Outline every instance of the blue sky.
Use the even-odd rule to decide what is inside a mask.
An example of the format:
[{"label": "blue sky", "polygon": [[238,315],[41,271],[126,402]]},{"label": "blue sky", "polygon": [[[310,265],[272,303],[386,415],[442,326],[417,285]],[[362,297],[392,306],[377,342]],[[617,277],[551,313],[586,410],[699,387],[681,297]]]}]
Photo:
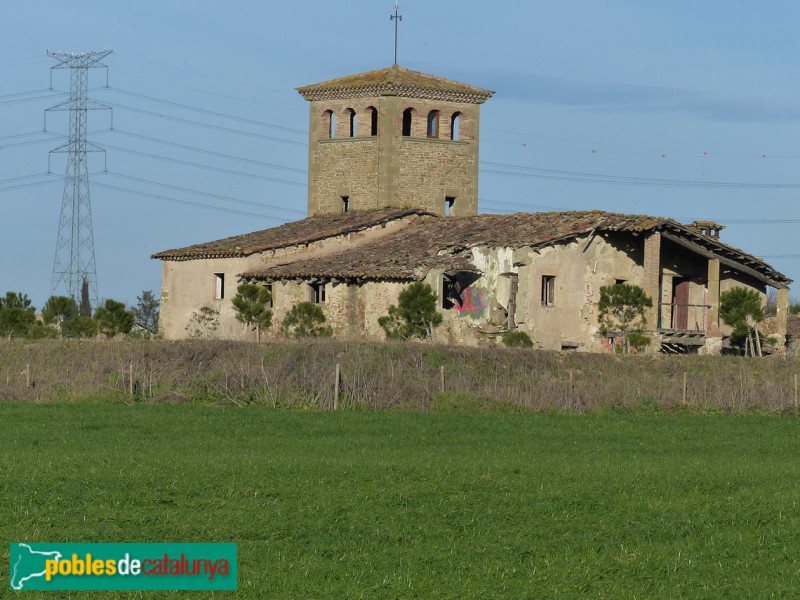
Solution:
[{"label": "blue sky", "polygon": [[[56,2],[4,0],[0,6],[0,115],[0,290],[25,291],[39,308],[48,297],[62,194],[63,156],[53,156],[48,171],[48,151],[64,143],[67,121],[51,112],[43,133],[44,109],[63,100],[70,84],[64,71],[54,72],[51,92],[48,49],[75,52],[110,49],[107,89],[103,70],[92,72],[90,97],[113,107],[113,124],[107,111],[89,114],[90,140],[107,148],[106,160],[91,156],[92,201],[99,296],[134,303],[141,290],[160,288],[160,263],[148,258],[154,252],[268,227],[305,216],[308,106],[292,88],[326,79],[387,66],[393,61],[392,0],[179,2],[173,1]],[[715,219],[726,225],[722,240],[765,258],[789,277],[799,280],[800,182],[800,75],[797,31],[800,5],[792,2],[711,2],[547,1],[405,0],[401,4],[399,64],[497,91],[482,108],[480,205],[482,213],[554,209],[596,209],[667,216],[680,220]]]}]

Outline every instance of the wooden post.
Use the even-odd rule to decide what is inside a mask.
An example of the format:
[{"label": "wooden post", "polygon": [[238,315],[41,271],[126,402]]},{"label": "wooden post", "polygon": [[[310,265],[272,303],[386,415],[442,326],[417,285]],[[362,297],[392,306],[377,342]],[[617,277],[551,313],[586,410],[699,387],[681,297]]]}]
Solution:
[{"label": "wooden post", "polygon": [[569,391],[570,401],[574,400],[574,372],[571,368],[569,371]]},{"label": "wooden post", "polygon": [[129,394],[132,398],[133,396],[134,389],[133,378],[133,366],[131,363],[129,366]]},{"label": "wooden post", "polygon": [[26,389],[30,389],[31,381],[31,373],[30,364],[26,364],[25,377],[26,375]]},{"label": "wooden post", "polygon": [[798,375],[794,373],[794,404],[795,412],[797,412],[798,408]]},{"label": "wooden post", "polygon": [[335,381],[334,390],[333,409],[338,410],[339,397],[340,391],[340,364],[337,363],[335,366]]},{"label": "wooden post", "polygon": [[687,400],[687,373],[685,372],[684,371],[683,376],[682,400],[682,401],[684,405],[686,404]]},{"label": "wooden post", "polygon": [[444,366],[440,366],[440,392],[444,393],[445,389],[445,373]]}]

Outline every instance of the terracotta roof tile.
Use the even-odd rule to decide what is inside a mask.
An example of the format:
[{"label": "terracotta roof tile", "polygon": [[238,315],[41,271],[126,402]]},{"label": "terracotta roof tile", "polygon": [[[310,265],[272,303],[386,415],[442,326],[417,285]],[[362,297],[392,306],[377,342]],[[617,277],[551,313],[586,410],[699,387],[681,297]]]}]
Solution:
[{"label": "terracotta roof tile", "polygon": [[492,96],[494,92],[470,85],[408,69],[395,65],[390,67],[343,77],[297,88],[298,92],[308,101],[386,95],[397,95],[406,97],[478,103],[482,103]]},{"label": "terracotta roof tile", "polygon": [[302,257],[242,274],[246,278],[275,280],[298,278],[313,278],[421,280],[432,269],[473,270],[471,249],[478,246],[519,248],[524,247],[540,247],[594,231],[646,232],[667,226],[697,242],[743,257],[769,276],[780,281],[789,281],[765,263],[741,251],[704,236],[674,221],[659,217],[610,213],[599,211],[575,211],[577,212],[521,213],[509,215],[485,215],[461,218],[440,218],[417,221],[378,239],[329,256],[307,259]]},{"label": "terracotta roof tile", "polygon": [[421,209],[381,209],[365,211],[354,211],[346,213],[316,215],[305,219],[288,223],[277,227],[182,248],[167,250],[151,255],[152,259],[173,260],[189,260],[213,258],[226,258],[247,256],[255,253],[289,246],[306,244],[327,238],[347,234],[411,215],[432,215]]}]

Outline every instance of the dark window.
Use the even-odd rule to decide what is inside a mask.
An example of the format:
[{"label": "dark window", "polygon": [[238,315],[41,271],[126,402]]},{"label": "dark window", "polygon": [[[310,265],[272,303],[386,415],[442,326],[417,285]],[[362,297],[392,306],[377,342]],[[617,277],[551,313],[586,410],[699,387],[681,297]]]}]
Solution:
[{"label": "dark window", "polygon": [[427,119],[427,136],[430,138],[439,138],[439,111],[434,110],[429,112]]},{"label": "dark window", "polygon": [[215,281],[215,292],[214,299],[224,299],[224,293],[225,291],[224,286],[224,282],[225,278],[224,273],[214,273]]},{"label": "dark window", "polygon": [[403,113],[402,132],[402,136],[410,137],[412,134],[412,123],[413,109],[408,107]]},{"label": "dark window", "polygon": [[615,285],[624,285],[626,282],[626,280],[622,279],[616,279],[615,281]]},{"label": "dark window", "polygon": [[442,293],[441,297],[442,301],[441,306],[444,309],[450,309],[461,305],[461,295],[462,287],[457,278],[444,275],[443,278]]},{"label": "dark window", "polygon": [[459,139],[460,131],[459,133],[460,125],[460,119],[461,113],[457,112],[451,116],[451,140],[457,141]]},{"label": "dark window", "polygon": [[329,110],[324,113],[325,114],[325,118],[327,130],[327,137],[330,139],[335,137],[335,116],[333,111]]},{"label": "dark window", "polygon": [[310,301],[315,304],[324,304],[326,301],[326,287],[324,283],[315,283],[310,285]]},{"label": "dark window", "polygon": [[555,276],[546,276],[542,276],[542,282],[541,301],[543,306],[554,306],[555,280]]},{"label": "dark window", "polygon": [[274,304],[273,289],[273,284],[271,283],[266,283],[268,284],[264,284],[264,286],[269,292],[270,296],[270,300],[268,306],[268,308],[272,309]]},{"label": "dark window", "polygon": [[350,208],[350,197],[348,196],[341,196],[342,206],[342,212],[345,213],[349,212]]},{"label": "dark window", "polygon": [[373,107],[369,107],[368,110],[370,113],[370,136],[378,136],[378,113],[377,109]]},{"label": "dark window", "polygon": [[456,198],[454,197],[445,197],[444,208],[444,212],[445,216],[452,216],[453,214],[454,205]]},{"label": "dark window", "polygon": [[357,127],[356,112],[352,109],[348,109],[347,111],[349,119],[349,135],[351,138],[357,136]]}]

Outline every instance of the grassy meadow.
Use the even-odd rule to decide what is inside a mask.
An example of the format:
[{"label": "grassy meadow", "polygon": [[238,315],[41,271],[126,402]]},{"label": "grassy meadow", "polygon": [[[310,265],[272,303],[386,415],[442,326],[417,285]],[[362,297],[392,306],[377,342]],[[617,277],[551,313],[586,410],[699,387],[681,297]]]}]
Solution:
[{"label": "grassy meadow", "polygon": [[[0,575],[8,582],[8,542],[235,541],[239,548],[239,593],[218,592],[216,597],[273,598],[638,598],[793,597],[800,586],[800,422],[796,417],[673,414],[610,410],[588,415],[535,412],[314,411],[193,404],[52,403],[0,402],[0,558]],[[106,597],[195,597],[192,592],[117,593]],[[26,592],[25,597],[59,597],[57,593]],[[82,598],[81,593],[69,592],[60,597]]]}]

